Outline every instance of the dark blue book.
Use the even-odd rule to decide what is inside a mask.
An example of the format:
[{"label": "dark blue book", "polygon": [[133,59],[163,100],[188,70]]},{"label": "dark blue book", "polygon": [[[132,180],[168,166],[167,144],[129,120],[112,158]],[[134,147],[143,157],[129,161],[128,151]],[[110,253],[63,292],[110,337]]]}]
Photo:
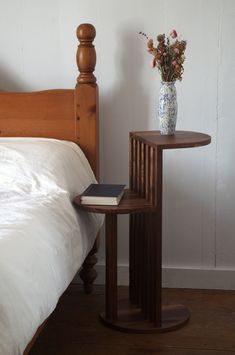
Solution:
[{"label": "dark blue book", "polygon": [[111,184],[90,184],[88,188],[80,195],[80,198],[81,204],[98,205],[118,205],[123,195],[125,185]]}]

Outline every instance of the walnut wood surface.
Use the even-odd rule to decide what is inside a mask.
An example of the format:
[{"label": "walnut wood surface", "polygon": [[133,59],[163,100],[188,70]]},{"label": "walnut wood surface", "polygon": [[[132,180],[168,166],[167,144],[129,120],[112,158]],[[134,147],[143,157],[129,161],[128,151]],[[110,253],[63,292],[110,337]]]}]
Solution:
[{"label": "walnut wood surface", "polygon": [[159,327],[153,323],[151,324],[146,318],[141,308],[135,307],[127,298],[118,302],[118,312],[116,318],[109,319],[106,315],[106,313],[100,313],[100,317],[103,322],[107,325],[114,329],[131,333],[161,333],[175,330],[181,327],[189,321],[190,315],[189,310],[183,305],[163,305],[161,309],[161,323]]},{"label": "walnut wood surface", "polygon": [[211,138],[209,135],[197,132],[185,131],[175,131],[175,135],[169,136],[165,135],[161,135],[159,131],[145,131],[141,132],[131,132],[130,135],[132,137],[136,137],[137,139],[150,145],[156,146],[160,149],[171,149],[184,148],[197,147],[207,145],[211,142]]},{"label": "walnut wood surface", "polygon": [[[162,187],[163,165],[163,149],[186,148],[203,146],[209,144],[211,140],[210,136],[197,132],[177,131],[174,136],[162,136],[159,131],[147,131],[145,132],[130,132],[130,188],[149,202],[153,208],[152,212],[145,215],[142,213],[134,216],[130,215],[129,257],[130,273],[129,298],[130,302],[135,305],[144,319],[144,325],[142,320],[133,324],[131,320],[133,315],[133,310],[130,309],[130,319],[124,322],[120,314],[117,319],[111,322],[113,326],[124,331],[141,332],[166,331],[171,330],[184,325],[189,318],[189,313],[184,306],[180,307],[173,306],[170,311],[170,321],[164,310],[162,303],[162,292],[161,288],[162,280]],[[179,316],[175,317],[175,312],[176,308]]]},{"label": "walnut wood surface", "polygon": [[[140,333],[164,332],[176,329],[186,324],[190,316],[189,312],[186,307],[180,305],[162,306],[162,299],[162,186],[163,164],[163,149],[196,147],[209,144],[211,140],[210,136],[195,132],[176,132],[175,136],[161,136],[158,131],[130,132],[130,187],[119,206],[88,206],[82,205],[81,208],[91,212],[106,213],[106,228],[108,247],[106,245],[106,312],[100,314],[101,320],[108,326],[125,332]],[[117,263],[116,257],[117,247],[116,243],[117,223],[111,222],[112,213],[116,215],[120,213],[130,213],[129,258],[129,301],[124,309],[121,305],[117,306],[117,300],[115,284],[117,277],[116,273]],[[115,237],[112,244],[112,235]]]}]

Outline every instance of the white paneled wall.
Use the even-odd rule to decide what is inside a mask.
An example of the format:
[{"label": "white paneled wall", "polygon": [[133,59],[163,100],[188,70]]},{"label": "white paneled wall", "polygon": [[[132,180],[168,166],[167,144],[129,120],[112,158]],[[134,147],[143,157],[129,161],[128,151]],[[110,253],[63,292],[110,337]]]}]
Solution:
[{"label": "white paneled wall", "polygon": [[234,134],[235,128],[234,102],[235,88],[235,46],[232,39],[235,28],[234,17],[235,19],[235,2],[226,0],[222,11],[220,28],[221,26],[220,48],[219,71],[218,103],[217,101],[218,117],[216,167],[216,237],[216,267],[228,269],[235,267],[235,178],[235,166],[234,162],[235,144]]},{"label": "white paneled wall", "polygon": [[[235,0],[148,0],[144,2],[140,0],[100,0],[96,2],[89,0],[0,0],[0,89],[27,90],[74,86],[77,73],[75,60],[76,46],[75,28],[81,22],[92,22],[97,28],[96,48],[98,57],[96,73],[100,87],[101,170],[102,181],[128,183],[128,135],[130,130],[142,130],[157,129],[157,102],[160,78],[156,70],[150,69],[149,64],[151,57],[146,51],[145,42],[137,33],[141,30],[154,37],[158,34],[175,28],[188,43],[183,81],[177,85],[179,112],[177,128],[204,132],[212,135],[212,145],[195,149],[170,151],[164,152],[164,211],[163,256],[164,268],[163,277],[165,285],[184,287],[235,288],[235,166],[234,162],[235,136],[234,98],[235,90],[235,21]],[[126,283],[128,278],[128,218],[122,217],[119,224],[119,245],[120,283]],[[100,281],[102,281],[104,252],[103,245],[100,251]]]}]

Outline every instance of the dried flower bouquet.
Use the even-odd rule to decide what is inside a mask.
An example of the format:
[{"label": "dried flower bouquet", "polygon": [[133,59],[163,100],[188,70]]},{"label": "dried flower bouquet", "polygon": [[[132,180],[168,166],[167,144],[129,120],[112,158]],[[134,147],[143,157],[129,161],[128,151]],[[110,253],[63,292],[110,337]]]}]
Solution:
[{"label": "dried flower bouquet", "polygon": [[173,82],[177,80],[182,80],[182,75],[184,71],[183,65],[185,58],[186,40],[179,40],[176,30],[172,30],[169,36],[167,38],[164,33],[157,36],[157,45],[158,46],[154,47],[153,39],[149,39],[145,33],[141,32],[139,33],[147,38],[147,45],[148,51],[153,57],[151,64],[152,68],[157,67],[160,73],[163,82]]}]

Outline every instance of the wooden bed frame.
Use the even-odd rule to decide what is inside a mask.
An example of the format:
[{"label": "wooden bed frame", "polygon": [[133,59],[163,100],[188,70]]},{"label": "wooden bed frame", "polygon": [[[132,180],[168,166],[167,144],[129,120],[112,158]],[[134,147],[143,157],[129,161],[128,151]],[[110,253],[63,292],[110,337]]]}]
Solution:
[{"label": "wooden bed frame", "polygon": [[[0,136],[5,137],[44,137],[72,141],[78,144],[84,152],[98,180],[99,176],[99,131],[98,108],[98,87],[96,83],[96,78],[93,73],[96,63],[96,52],[93,43],[96,33],[95,28],[89,24],[82,24],[77,29],[77,37],[80,43],[77,52],[77,65],[80,72],[75,89],[61,89],[22,93],[14,92],[0,92]],[[84,261],[80,275],[84,283],[84,288],[86,293],[92,292],[92,284],[97,275],[93,267],[97,261],[95,254],[97,252],[99,243],[99,237],[97,237],[92,250]],[[36,338],[38,331],[32,341],[25,350],[24,354],[27,354]]]}]

